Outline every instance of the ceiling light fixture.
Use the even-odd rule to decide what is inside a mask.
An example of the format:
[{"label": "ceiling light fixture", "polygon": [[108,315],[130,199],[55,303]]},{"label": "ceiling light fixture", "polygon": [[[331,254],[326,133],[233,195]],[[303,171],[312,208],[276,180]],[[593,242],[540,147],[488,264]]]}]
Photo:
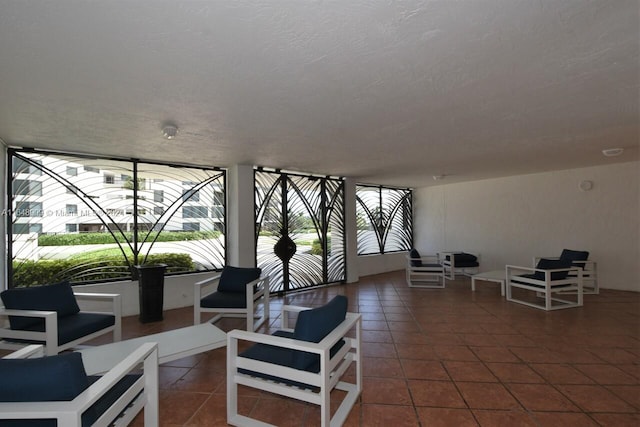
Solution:
[{"label": "ceiling light fixture", "polygon": [[437,181],[440,180],[444,179],[445,177],[445,175],[435,175],[434,174],[433,179]]},{"label": "ceiling light fixture", "polygon": [[167,139],[170,140],[174,139],[176,136],[178,131],[178,127],[174,125],[168,124],[170,125],[165,125],[162,129],[163,136]]},{"label": "ceiling light fixture", "polygon": [[603,149],[602,152],[604,156],[609,157],[613,157],[618,156],[622,154],[624,150],[623,148],[611,148],[607,149]]}]

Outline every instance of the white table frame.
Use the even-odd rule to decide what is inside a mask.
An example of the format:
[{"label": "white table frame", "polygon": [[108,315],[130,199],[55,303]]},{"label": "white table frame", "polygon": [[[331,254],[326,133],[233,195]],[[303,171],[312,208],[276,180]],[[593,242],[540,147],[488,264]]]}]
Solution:
[{"label": "white table frame", "polygon": [[79,351],[82,355],[84,366],[88,375],[93,375],[109,371],[113,367],[142,344],[148,342],[154,342],[158,344],[158,360],[160,364],[214,349],[226,346],[226,333],[208,322],[199,325],[191,326],[159,333],[83,349]]},{"label": "white table frame", "polygon": [[499,283],[501,287],[501,296],[505,297],[506,277],[506,273],[504,269],[502,270],[495,270],[479,273],[471,276],[471,290],[475,292],[476,286],[476,280],[486,281]]}]

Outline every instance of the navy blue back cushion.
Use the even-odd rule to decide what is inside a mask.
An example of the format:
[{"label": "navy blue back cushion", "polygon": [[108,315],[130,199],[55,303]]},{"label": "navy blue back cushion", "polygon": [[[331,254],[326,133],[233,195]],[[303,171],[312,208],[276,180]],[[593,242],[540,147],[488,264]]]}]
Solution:
[{"label": "navy blue back cushion", "polygon": [[[78,313],[80,310],[73,292],[71,285],[66,281],[55,284],[33,287],[11,289],[3,291],[0,295],[6,309],[31,310],[56,311],[59,318]],[[44,323],[43,319],[30,318],[21,316],[9,316],[11,329],[24,329],[34,324]]]},{"label": "navy blue back cushion", "polygon": [[[536,269],[549,270],[556,269],[567,268],[571,267],[571,261],[560,259],[551,259],[541,258],[536,266]],[[563,280],[567,278],[569,271],[563,271],[551,273],[551,280]],[[532,277],[539,280],[545,280],[545,273],[541,272],[535,272]]]},{"label": "navy blue back cushion", "polygon": [[225,266],[222,271],[217,290],[221,292],[238,292],[245,293],[246,289],[246,284],[259,278],[261,273],[261,268],[245,268],[241,267]]},{"label": "navy blue back cushion", "polygon": [[[455,262],[455,267],[475,267],[479,266],[476,255],[471,254],[462,252],[460,253],[454,253],[453,255]],[[451,255],[446,255],[446,260],[451,261]]]},{"label": "navy blue back cushion", "polygon": [[589,251],[578,251],[567,249],[563,249],[560,259],[571,261],[572,265],[583,267],[585,264],[581,263],[574,264],[575,261],[587,261],[589,256]]},{"label": "navy blue back cushion", "polygon": [[[418,267],[422,266],[421,256],[419,252],[414,248],[410,250],[410,258],[412,258],[410,262],[411,266]],[[413,258],[418,258],[416,259]]]},{"label": "navy blue back cushion", "polygon": [[[318,343],[346,319],[348,300],[344,295],[338,295],[322,307],[303,311],[299,313],[293,335],[293,339],[304,341]],[[317,362],[318,356],[310,353],[300,351],[296,351],[293,355],[292,363],[294,368],[304,370]]]},{"label": "navy blue back cushion", "polygon": [[0,401],[6,402],[71,401],[85,390],[89,384],[80,353],[71,352],[54,356],[30,359],[0,359]]}]

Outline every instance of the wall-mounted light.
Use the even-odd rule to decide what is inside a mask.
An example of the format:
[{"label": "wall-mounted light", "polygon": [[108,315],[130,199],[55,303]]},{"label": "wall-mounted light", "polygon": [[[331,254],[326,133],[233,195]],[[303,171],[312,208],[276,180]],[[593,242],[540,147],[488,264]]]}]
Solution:
[{"label": "wall-mounted light", "polygon": [[618,156],[622,154],[624,150],[623,148],[611,148],[607,149],[603,149],[602,152],[604,156],[609,157],[613,157]]},{"label": "wall-mounted light", "polygon": [[162,131],[163,135],[166,139],[171,140],[175,138],[177,134],[178,130],[178,127],[174,125],[170,124],[163,126]]},{"label": "wall-mounted light", "polygon": [[589,180],[584,180],[579,183],[579,189],[582,191],[590,191],[593,187],[593,182]]}]

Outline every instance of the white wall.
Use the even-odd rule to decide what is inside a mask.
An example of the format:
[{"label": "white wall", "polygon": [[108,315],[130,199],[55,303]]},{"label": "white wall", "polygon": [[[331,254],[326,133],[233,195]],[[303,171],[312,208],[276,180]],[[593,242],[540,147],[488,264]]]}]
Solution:
[{"label": "white wall", "polygon": [[[599,284],[601,288],[640,291],[640,161],[602,166],[576,169],[422,188],[414,192],[415,246],[424,253],[448,250],[463,250],[481,253],[481,271],[500,269],[506,264],[531,265],[533,256],[558,256],[563,248],[589,251],[592,259],[598,263]],[[589,191],[581,191],[578,184],[584,180],[593,181],[593,188]]]},{"label": "white wall", "polygon": [[359,275],[364,276],[372,275],[392,271],[404,269],[406,264],[406,258],[407,252],[396,252],[398,253],[393,253],[381,255],[370,255],[358,256],[357,260]]},{"label": "white wall", "polygon": [[[215,272],[207,272],[209,273],[193,274],[178,276],[166,276],[164,279],[164,301],[163,308],[166,310],[193,305],[193,284],[198,281],[208,278],[216,274]],[[117,293],[121,295],[122,303],[122,312],[123,316],[139,315],[139,289],[137,281],[121,281],[117,282],[78,286],[74,286],[75,292]],[[98,309],[105,306],[98,303],[88,302],[82,304],[82,309]]]}]

